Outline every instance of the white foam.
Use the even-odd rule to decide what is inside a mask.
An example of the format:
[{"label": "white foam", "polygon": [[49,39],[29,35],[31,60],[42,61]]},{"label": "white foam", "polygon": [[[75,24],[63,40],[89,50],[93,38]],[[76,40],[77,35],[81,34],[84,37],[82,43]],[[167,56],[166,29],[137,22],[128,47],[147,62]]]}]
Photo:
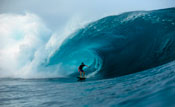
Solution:
[{"label": "white foam", "polygon": [[27,13],[23,15],[17,14],[0,14],[0,68],[0,77],[5,77],[26,78],[39,78],[61,76],[61,72],[64,72],[58,69],[60,69],[60,64],[48,67],[42,66],[42,63],[45,63],[45,60],[50,58],[54,53],[57,49],[58,50],[63,41],[72,33],[77,29],[84,27],[85,23],[87,23],[88,22],[83,22],[80,17],[73,17],[61,30],[54,32],[47,28],[42,21],[37,15],[31,13]]}]

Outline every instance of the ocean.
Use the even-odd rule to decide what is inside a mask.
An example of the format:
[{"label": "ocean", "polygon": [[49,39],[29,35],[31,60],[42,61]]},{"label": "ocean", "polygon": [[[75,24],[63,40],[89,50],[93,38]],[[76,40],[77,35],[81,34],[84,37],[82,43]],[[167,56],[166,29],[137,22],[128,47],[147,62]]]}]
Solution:
[{"label": "ocean", "polygon": [[[34,17],[30,15],[26,16],[18,16],[18,18],[25,19],[25,22],[26,27],[20,31],[19,26],[12,28],[14,32],[10,33],[3,31],[9,35],[2,40],[9,40],[11,41],[7,46],[2,48],[0,55],[1,62],[0,69],[0,106],[3,107],[175,107],[175,61],[175,12],[175,8],[167,8],[169,9],[164,9],[148,11],[136,11],[123,13],[119,15],[108,16],[88,24],[72,33],[67,36],[60,36],[56,34],[52,35],[50,31],[45,28],[29,18],[25,17]],[[77,76],[79,76],[78,67],[82,62],[89,66],[84,69],[86,73],[86,80],[82,81],[78,81]],[[7,16],[3,19],[1,15],[1,17],[4,21],[16,17]],[[32,29],[37,26],[37,28],[31,34]],[[23,31],[29,28],[29,30]],[[12,37],[9,36],[11,33]]]}]

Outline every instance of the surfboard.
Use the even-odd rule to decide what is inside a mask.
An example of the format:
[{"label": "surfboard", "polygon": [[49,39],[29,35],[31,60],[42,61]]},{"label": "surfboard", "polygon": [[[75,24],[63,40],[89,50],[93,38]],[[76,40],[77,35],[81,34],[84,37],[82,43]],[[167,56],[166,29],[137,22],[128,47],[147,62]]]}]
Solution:
[{"label": "surfboard", "polygon": [[87,78],[83,77],[76,77],[80,80],[85,80]]}]

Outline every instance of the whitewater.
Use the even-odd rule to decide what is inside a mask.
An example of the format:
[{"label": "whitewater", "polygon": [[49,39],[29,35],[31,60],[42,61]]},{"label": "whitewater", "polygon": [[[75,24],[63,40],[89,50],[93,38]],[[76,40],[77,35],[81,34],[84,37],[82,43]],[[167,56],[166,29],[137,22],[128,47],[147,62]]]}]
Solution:
[{"label": "whitewater", "polygon": [[[57,106],[120,106],[157,106],[162,107],[167,106],[171,107],[175,106],[173,100],[175,97],[175,67],[175,50],[175,8],[167,8],[169,9],[164,9],[148,11],[140,11],[128,12],[117,15],[109,16],[103,18],[95,21],[90,21],[84,22],[79,25],[77,18],[71,20],[61,31],[53,32],[45,26],[43,21],[36,15],[29,13],[23,15],[13,14],[1,14],[0,17],[0,73],[0,106],[14,107],[15,106]],[[87,78],[86,81],[78,82],[76,77],[80,74],[77,69],[82,61],[90,67],[85,69]]]}]

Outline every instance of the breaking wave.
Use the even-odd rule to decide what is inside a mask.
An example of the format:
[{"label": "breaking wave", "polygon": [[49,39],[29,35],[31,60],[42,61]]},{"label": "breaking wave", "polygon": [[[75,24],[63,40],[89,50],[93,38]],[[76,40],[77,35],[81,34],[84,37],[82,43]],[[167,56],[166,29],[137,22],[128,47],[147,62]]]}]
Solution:
[{"label": "breaking wave", "polygon": [[[68,32],[58,33],[53,33],[47,28],[43,25],[39,18],[33,15],[28,14],[24,16],[17,16],[20,20],[15,19],[7,21],[8,23],[3,23],[7,18],[2,15],[0,17],[2,19],[1,24],[0,33],[2,37],[0,41],[1,46],[0,57],[1,61],[0,70],[3,77],[9,76],[9,72],[3,72],[6,71],[10,71],[13,75],[24,74],[28,77],[32,76],[33,77],[43,77],[72,76],[77,75],[78,72],[77,69],[80,63],[83,62],[91,67],[85,69],[88,77],[106,78],[110,78],[129,74],[141,71],[155,67],[169,62],[175,59],[175,12],[175,8],[168,8],[170,9],[165,9],[150,11],[141,11],[129,12],[114,16],[109,16],[88,24],[82,27],[78,30],[74,30],[78,28],[76,27],[67,33]],[[6,30],[6,26],[9,29],[13,29],[13,31]],[[15,28],[11,28],[15,21]],[[11,19],[15,16],[8,16]],[[7,39],[6,35],[11,35]],[[2,41],[6,41],[11,41],[8,43]],[[22,18],[23,22],[20,22]],[[66,26],[70,26],[69,24]]]}]

